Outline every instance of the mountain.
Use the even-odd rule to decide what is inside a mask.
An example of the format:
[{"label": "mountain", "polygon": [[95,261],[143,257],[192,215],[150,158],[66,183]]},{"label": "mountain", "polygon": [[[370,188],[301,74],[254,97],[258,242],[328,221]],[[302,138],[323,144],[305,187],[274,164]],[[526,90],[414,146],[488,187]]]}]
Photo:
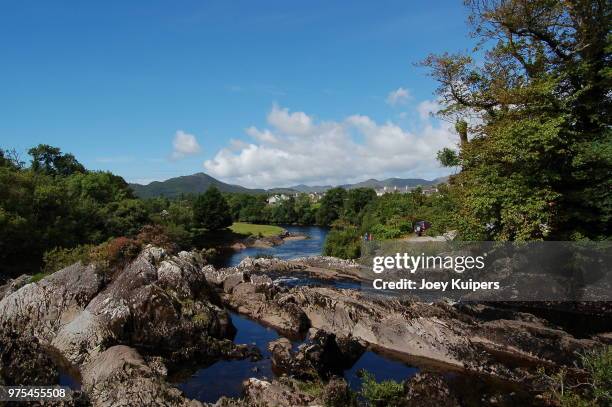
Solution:
[{"label": "mountain", "polygon": [[332,188],[334,187],[330,185],[322,186],[310,186],[302,184],[294,186],[288,188],[299,192],[308,193],[315,193],[315,192],[319,193],[327,191],[327,190]]},{"label": "mountain", "polygon": [[397,187],[399,189],[412,188],[418,186],[425,186],[429,185],[436,184],[436,182],[423,179],[409,179],[393,178],[389,178],[381,181],[375,179],[371,179],[354,184],[350,184],[342,185],[342,187],[346,189],[363,188],[367,188],[380,189],[385,187],[389,188],[393,188]]},{"label": "mountain", "polygon": [[[311,193],[315,192],[322,193],[334,187],[330,185],[320,186],[310,186],[302,184],[286,188],[275,188],[266,190],[262,189],[251,189],[236,185],[224,183],[204,173],[199,173],[191,175],[178,177],[169,179],[165,181],[154,181],[147,185],[135,184],[130,184],[130,186],[138,197],[143,198],[148,198],[160,196],[170,197],[168,198],[176,197],[182,194],[196,194],[205,192],[209,187],[214,185],[222,192],[236,192],[256,194],[269,193],[277,193],[291,194],[298,192]],[[396,187],[399,189],[412,188],[418,186],[422,186],[435,185],[447,181],[449,177],[441,177],[431,181],[423,179],[412,179],[390,178],[380,181],[375,179],[371,179],[357,183],[341,185],[344,189],[365,188],[381,189],[385,187],[392,189]]]},{"label": "mountain", "polygon": [[176,197],[182,194],[191,194],[204,193],[210,186],[215,186],[222,192],[264,193],[266,191],[262,189],[249,189],[241,186],[224,183],[204,173],[197,173],[192,175],[176,177],[163,181],[155,181],[146,185],[136,184],[129,184],[136,195],[141,198],[148,198],[160,196],[170,197]]}]

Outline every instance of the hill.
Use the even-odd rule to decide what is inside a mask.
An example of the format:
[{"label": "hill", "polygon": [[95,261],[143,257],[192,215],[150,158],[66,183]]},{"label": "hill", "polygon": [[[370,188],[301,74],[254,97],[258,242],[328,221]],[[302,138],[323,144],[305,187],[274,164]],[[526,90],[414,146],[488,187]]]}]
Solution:
[{"label": "hill", "polygon": [[148,198],[160,196],[170,197],[168,198],[176,197],[182,194],[196,194],[205,192],[209,187],[214,186],[218,188],[221,192],[263,193],[266,191],[262,189],[250,189],[237,185],[224,183],[204,173],[197,173],[192,175],[176,177],[163,181],[155,181],[146,185],[136,184],[129,184],[136,195],[141,198]]},{"label": "hill", "polygon": [[397,187],[399,189],[412,188],[418,186],[422,186],[433,185],[437,184],[436,180],[431,181],[423,179],[411,179],[391,178],[387,178],[389,179],[381,180],[371,179],[354,184],[350,184],[342,185],[342,187],[346,189],[363,188],[367,188],[380,189],[385,187],[389,188],[393,188]]},{"label": "hill", "polygon": [[[136,184],[130,184],[130,186],[138,197],[143,198],[148,198],[160,196],[164,196],[169,198],[176,197],[182,194],[196,194],[205,192],[209,187],[214,185],[222,192],[235,192],[256,194],[267,193],[278,193],[291,194],[297,192],[302,192],[309,193],[316,192],[320,193],[332,188],[332,185],[318,186],[298,185],[286,188],[258,189],[251,189],[237,185],[224,183],[204,173],[198,173],[191,175],[178,177],[169,179],[165,181],[156,181],[146,185]],[[421,186],[435,185],[446,181],[449,177],[442,177],[434,180],[390,178],[383,180],[371,179],[353,184],[345,184],[340,186],[346,189],[365,188],[381,189],[382,187],[403,189]]]}]

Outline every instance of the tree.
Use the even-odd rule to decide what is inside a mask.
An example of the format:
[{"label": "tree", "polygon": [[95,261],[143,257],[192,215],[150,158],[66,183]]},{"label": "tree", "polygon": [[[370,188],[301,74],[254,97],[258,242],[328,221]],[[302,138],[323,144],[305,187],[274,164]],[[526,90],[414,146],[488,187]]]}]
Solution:
[{"label": "tree", "polygon": [[454,150],[445,147],[437,153],[437,159],[443,167],[455,167],[460,165],[460,161],[457,154]]},{"label": "tree", "polygon": [[295,204],[296,220],[298,224],[305,225],[310,225],[315,223],[315,210],[308,194],[300,193],[296,199]]},{"label": "tree", "polygon": [[349,220],[355,224],[360,223],[362,211],[366,206],[376,198],[376,192],[370,188],[356,188],[348,191],[346,195],[346,199],[344,207],[344,216]]},{"label": "tree", "polygon": [[464,236],[477,239],[492,238],[500,240],[606,238],[610,233],[609,226],[612,222],[612,167],[611,94],[610,56],[612,36],[608,33],[612,17],[612,2],[596,0],[468,0],[474,37],[480,39],[479,48],[494,44],[484,52],[484,62],[478,65],[469,56],[457,54],[431,55],[424,63],[439,82],[438,95],[444,106],[440,113],[442,117],[455,121],[461,143],[457,161],[445,150],[439,156],[446,164],[460,162],[463,170],[450,182],[462,190],[458,218]]},{"label": "tree", "polygon": [[346,190],[342,188],[339,187],[333,188],[327,191],[321,200],[321,205],[317,213],[316,217],[318,225],[328,226],[335,220],[341,217],[344,206],[344,202],[346,195]]},{"label": "tree", "polygon": [[19,169],[23,168],[24,164],[21,160],[19,153],[15,149],[5,150],[0,147],[0,167],[9,167],[15,169]]},{"label": "tree", "polygon": [[226,228],[232,224],[232,219],[229,205],[226,200],[217,188],[212,185],[204,194],[200,194],[196,199],[194,203],[194,220],[197,226],[213,231]]},{"label": "tree", "polygon": [[44,144],[41,144],[36,147],[29,149],[28,154],[32,157],[31,164],[32,170],[51,175],[59,175],[66,176],[75,173],[82,173],[86,172],[85,167],[80,163],[76,159],[72,154],[62,154],[59,148]]}]

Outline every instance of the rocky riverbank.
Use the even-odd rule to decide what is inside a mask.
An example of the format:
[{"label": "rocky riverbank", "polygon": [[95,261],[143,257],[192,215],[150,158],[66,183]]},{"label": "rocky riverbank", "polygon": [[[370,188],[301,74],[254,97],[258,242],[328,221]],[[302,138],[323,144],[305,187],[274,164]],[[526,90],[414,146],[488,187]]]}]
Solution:
[{"label": "rocky riverbank", "polygon": [[[285,377],[270,381],[251,379],[245,383],[245,398],[240,400],[222,399],[218,405],[304,405],[323,404],[328,397],[344,397],[346,383],[337,379],[338,372],[350,365],[369,347],[387,351],[423,367],[423,373],[405,383],[404,397],[407,405],[422,405],[423,400],[446,400],[444,405],[460,405],[447,380],[436,372],[466,373],[520,385],[537,393],[533,385],[538,377],[538,368],[545,367],[553,372],[565,367],[570,373],[581,374],[574,366],[576,354],[600,346],[607,334],[578,339],[547,321],[532,314],[480,304],[421,303],[398,299],[377,297],[356,290],[309,286],[287,288],[274,283],[270,275],[278,272],[307,271],[332,278],[358,275],[356,264],[331,258],[319,257],[285,261],[274,259],[245,259],[238,267],[219,269],[207,264],[198,252],[183,252],[171,257],[160,248],[147,247],[137,258],[122,268],[111,273],[94,265],[74,264],[35,283],[19,280],[0,288],[0,317],[3,360],[11,360],[10,365],[0,364],[0,376],[5,384],[30,384],[34,381],[56,382],[57,370],[41,349],[52,348],[81,373],[83,393],[76,402],[97,406],[144,405],[198,406],[203,403],[188,399],[165,379],[170,366],[185,361],[259,357],[258,350],[246,345],[235,345],[231,340],[234,330],[227,308],[272,327],[288,336],[308,339],[296,350],[284,338],[270,343],[273,367]],[[300,389],[300,381],[322,383],[321,391],[314,395]],[[17,351],[28,345],[32,352]]]}]

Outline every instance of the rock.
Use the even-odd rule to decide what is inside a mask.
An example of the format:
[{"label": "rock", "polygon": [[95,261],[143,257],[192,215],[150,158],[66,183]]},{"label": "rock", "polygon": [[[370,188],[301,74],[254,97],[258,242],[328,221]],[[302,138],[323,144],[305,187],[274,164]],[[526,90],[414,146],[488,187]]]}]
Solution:
[{"label": "rock", "polygon": [[[220,298],[206,279],[211,270],[205,269],[205,261],[200,252],[181,252],[175,256],[168,256],[164,250],[149,245],[134,261],[104,278],[94,265],[86,266],[78,263],[57,272],[36,283],[27,284],[11,292],[0,300],[0,321],[4,327],[39,342],[42,346],[54,348],[82,373],[83,387],[95,406],[126,405],[191,405],[181,392],[166,384],[164,380],[167,371],[161,357],[171,362],[202,359],[261,357],[249,347],[234,345],[229,339],[235,331],[227,312],[219,307]],[[147,349],[149,363],[145,362],[136,348]],[[19,362],[25,370],[28,362]],[[123,343],[131,346],[115,345]]]},{"label": "rock", "polygon": [[347,382],[343,378],[334,377],[326,385],[321,396],[322,405],[330,407],[354,407],[358,406],[356,394],[351,390]]},{"label": "rock", "polygon": [[[272,363],[275,370],[284,373],[301,380],[327,380],[335,375],[342,375],[343,371],[351,367],[361,356],[365,349],[356,342],[346,338],[342,342],[343,347],[339,346],[335,335],[318,330],[308,341],[300,345],[297,351],[293,353],[291,342],[284,337],[270,343],[268,347],[272,355]],[[343,351],[351,352],[345,354]]]},{"label": "rock", "polygon": [[49,342],[58,330],[77,316],[80,312],[103,287],[103,277],[99,275],[94,265],[84,266],[80,263],[76,263],[40,280],[39,282],[27,284],[16,291],[4,297],[0,302],[0,322],[9,324],[12,328],[24,333],[32,334],[43,342]]},{"label": "rock", "polygon": [[251,378],[244,383],[244,391],[247,404],[251,406],[263,406],[294,407],[315,405],[314,403],[316,399],[312,396],[299,391],[295,388],[276,380],[272,382]]},{"label": "rock", "polygon": [[83,383],[96,407],[134,406],[203,406],[200,402],[185,399],[180,390],[170,386],[149,366],[145,362],[138,352],[133,348],[119,345],[110,348],[99,354],[82,370]]},{"label": "rock", "polygon": [[[325,287],[298,287],[287,289],[271,285],[259,285],[246,281],[235,286],[231,293],[222,294],[222,301],[239,312],[284,332],[301,333],[312,327],[335,335],[339,338],[349,338],[412,358],[440,362],[452,368],[464,369],[512,380],[520,380],[527,372],[536,373],[534,366],[569,366],[576,357],[575,353],[595,347],[596,341],[575,338],[532,315],[508,310],[499,310],[489,306],[469,306],[442,302],[429,304],[388,297],[377,297],[368,293]],[[283,369],[293,374],[301,370],[312,376],[307,366],[291,363]],[[240,269],[249,274],[249,263],[245,263]],[[311,355],[317,354],[317,347],[309,349]],[[284,356],[294,360],[297,355]]]},{"label": "rock", "polygon": [[4,285],[0,286],[0,300],[6,296],[16,291],[25,285],[29,283],[32,276],[25,274],[6,282]]},{"label": "rock", "polygon": [[342,259],[334,257],[328,256],[311,256],[307,257],[301,257],[293,259],[290,262],[295,264],[306,265],[306,266],[323,268],[339,270],[357,270],[362,267],[357,261],[350,259]]},{"label": "rock", "polygon": [[247,257],[238,264],[238,269],[247,269],[251,272],[263,271],[268,272],[290,271],[295,270],[301,270],[305,268],[304,266],[297,263],[275,258],[269,258],[261,257],[259,258]]},{"label": "rock", "polygon": [[240,251],[246,249],[247,247],[244,243],[238,242],[231,245],[230,248],[235,251]]},{"label": "rock", "polygon": [[[294,303],[292,297],[282,295],[282,289],[272,284],[272,280],[268,277],[262,276],[248,275],[243,271],[235,271],[229,272],[222,272],[216,273],[210,277],[218,280],[222,274],[224,279],[222,284],[223,290],[221,297],[224,303],[237,311],[274,328],[290,336],[297,336],[306,331],[309,327],[307,318],[300,308]],[[226,286],[225,281],[231,282]]]},{"label": "rock", "polygon": [[0,385],[49,385],[59,383],[59,371],[52,359],[48,356],[46,351],[40,343],[35,337],[24,335],[20,332],[14,330],[6,326],[0,330]]},{"label": "rock", "polygon": [[404,384],[405,393],[406,407],[437,407],[441,406],[450,407],[459,407],[460,405],[458,401],[451,392],[449,387],[441,375],[430,373],[418,373]]}]

